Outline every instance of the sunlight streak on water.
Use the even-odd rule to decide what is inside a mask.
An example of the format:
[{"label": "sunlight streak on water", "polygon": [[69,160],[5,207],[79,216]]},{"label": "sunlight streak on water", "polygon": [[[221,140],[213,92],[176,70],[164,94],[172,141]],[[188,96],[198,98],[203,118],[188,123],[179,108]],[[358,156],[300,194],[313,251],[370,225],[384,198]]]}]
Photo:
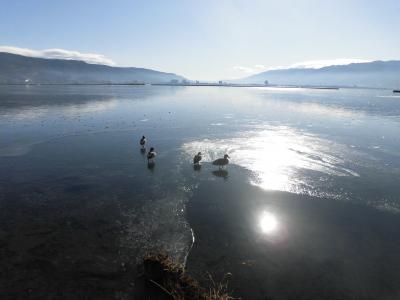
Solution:
[{"label": "sunlight streak on water", "polygon": [[237,164],[255,173],[256,177],[251,182],[267,190],[276,190],[312,194],[313,183],[304,181],[306,180],[297,174],[299,170],[308,170],[317,171],[328,175],[343,176],[359,176],[356,172],[346,167],[347,161],[337,154],[344,151],[343,146],[332,143],[318,137],[300,132],[286,126],[272,126],[266,125],[260,129],[238,133],[235,137],[219,139],[206,139],[187,143],[182,146],[187,155],[201,151],[204,155],[203,161],[210,161],[227,153],[231,156],[231,164]]}]

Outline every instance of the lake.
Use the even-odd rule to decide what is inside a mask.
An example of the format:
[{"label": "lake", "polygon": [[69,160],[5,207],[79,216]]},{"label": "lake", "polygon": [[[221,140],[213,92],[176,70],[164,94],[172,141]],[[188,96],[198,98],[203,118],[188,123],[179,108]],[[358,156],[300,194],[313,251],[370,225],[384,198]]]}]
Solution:
[{"label": "lake", "polygon": [[[135,293],[136,266],[146,253],[166,252],[178,262],[186,265],[187,272],[206,284],[210,273],[216,282],[227,275],[232,296],[247,299],[400,299],[400,97],[387,90],[347,89],[333,90],[270,88],[132,86],[0,86],[0,299],[132,299]],[[147,150],[153,146],[157,154],[154,166],[149,165],[138,143],[142,134],[147,137]],[[230,164],[221,170],[210,162],[229,153]],[[200,150],[203,154],[201,168],[193,168],[193,156]]]}]

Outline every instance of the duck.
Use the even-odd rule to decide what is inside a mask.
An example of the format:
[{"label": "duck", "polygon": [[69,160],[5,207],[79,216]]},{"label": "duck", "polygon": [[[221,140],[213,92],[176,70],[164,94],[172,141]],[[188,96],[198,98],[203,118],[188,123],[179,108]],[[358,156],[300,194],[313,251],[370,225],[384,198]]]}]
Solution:
[{"label": "duck", "polygon": [[193,160],[193,164],[200,164],[200,162],[202,159],[202,154],[203,153],[199,152],[194,156]]},{"label": "duck", "polygon": [[139,142],[142,147],[144,148],[144,147],[146,143],[146,136],[145,138],[144,134],[140,140],[140,142]]},{"label": "duck", "polygon": [[147,154],[147,158],[149,163],[150,161],[153,162],[155,157],[156,157],[156,152],[155,152],[153,147],[152,146]]},{"label": "duck", "polygon": [[223,158],[219,158],[215,160],[214,160],[212,164],[215,165],[219,166],[220,169],[225,166],[229,163],[229,159],[227,158],[230,158],[228,154],[225,154]]}]

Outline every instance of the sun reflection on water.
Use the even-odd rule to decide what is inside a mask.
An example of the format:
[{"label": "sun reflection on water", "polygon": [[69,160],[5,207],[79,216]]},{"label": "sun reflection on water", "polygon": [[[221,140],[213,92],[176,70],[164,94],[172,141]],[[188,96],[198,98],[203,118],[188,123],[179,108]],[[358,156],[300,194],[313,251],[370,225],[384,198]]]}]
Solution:
[{"label": "sun reflection on water", "polygon": [[259,218],[259,226],[263,234],[271,234],[277,231],[278,227],[278,221],[275,215],[267,211],[263,211]]}]

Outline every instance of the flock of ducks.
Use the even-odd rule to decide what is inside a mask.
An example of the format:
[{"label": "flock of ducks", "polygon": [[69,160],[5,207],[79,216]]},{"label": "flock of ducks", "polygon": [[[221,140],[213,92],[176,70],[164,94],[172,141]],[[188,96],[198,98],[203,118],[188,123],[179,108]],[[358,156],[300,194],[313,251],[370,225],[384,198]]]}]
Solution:
[{"label": "flock of ducks", "polygon": [[[212,164],[218,166],[220,170],[222,168],[229,164],[229,158],[230,158],[228,154],[225,154],[223,158],[219,158],[213,161]],[[154,161],[157,154],[156,153],[153,147],[151,147],[146,156],[147,156],[148,164],[154,164]],[[202,159],[202,154],[203,153],[199,152],[194,156],[193,161],[193,165],[196,166],[200,166],[200,163]],[[143,135],[139,142],[139,143],[141,147],[141,152],[145,154],[145,146],[147,141],[145,136]]]}]

